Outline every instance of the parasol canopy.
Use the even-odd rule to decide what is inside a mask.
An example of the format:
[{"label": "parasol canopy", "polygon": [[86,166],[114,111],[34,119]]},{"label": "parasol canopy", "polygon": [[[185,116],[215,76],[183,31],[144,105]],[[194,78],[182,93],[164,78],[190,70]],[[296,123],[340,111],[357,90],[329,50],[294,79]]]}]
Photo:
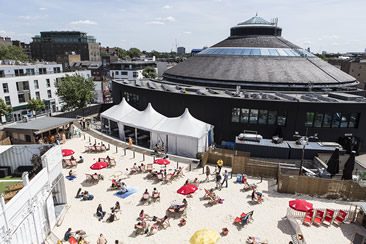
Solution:
[{"label": "parasol canopy", "polygon": [[196,186],[192,184],[188,184],[184,185],[180,188],[177,191],[177,193],[184,195],[188,195],[193,193],[198,190],[197,186]]},{"label": "parasol canopy", "polygon": [[220,235],[215,231],[211,229],[204,228],[195,232],[190,239],[190,244],[214,244],[220,239]]},{"label": "parasol canopy", "polygon": [[73,155],[75,152],[73,150],[69,149],[62,149],[62,156],[65,157]]},{"label": "parasol canopy", "polygon": [[313,209],[313,204],[302,199],[295,199],[297,200],[293,200],[289,201],[289,207],[290,207],[295,210],[303,212],[309,211],[309,210]]},{"label": "parasol canopy", "polygon": [[162,165],[166,165],[170,164],[170,161],[168,159],[160,158],[158,159],[157,159],[153,162],[156,164]]},{"label": "parasol canopy", "polygon": [[108,163],[106,162],[97,162],[95,163],[89,167],[93,170],[99,170],[105,168],[109,167],[108,166]]}]

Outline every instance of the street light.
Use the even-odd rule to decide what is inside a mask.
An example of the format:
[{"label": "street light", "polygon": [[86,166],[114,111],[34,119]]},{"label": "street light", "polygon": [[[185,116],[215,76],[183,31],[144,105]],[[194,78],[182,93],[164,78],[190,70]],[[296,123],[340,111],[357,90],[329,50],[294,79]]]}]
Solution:
[{"label": "street light", "polygon": [[301,162],[300,163],[299,176],[303,175],[302,174],[302,170],[304,159],[305,148],[308,142],[309,137],[308,139],[307,135],[308,129],[306,129],[306,135],[304,136],[299,135],[299,134],[296,130],[295,133],[293,136],[296,140],[296,144],[298,144],[303,145],[302,150]]}]

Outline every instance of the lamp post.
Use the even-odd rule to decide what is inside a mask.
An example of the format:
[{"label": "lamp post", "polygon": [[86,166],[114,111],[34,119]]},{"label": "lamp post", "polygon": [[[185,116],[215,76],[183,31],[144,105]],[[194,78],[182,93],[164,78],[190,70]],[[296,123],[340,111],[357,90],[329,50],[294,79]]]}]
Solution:
[{"label": "lamp post", "polygon": [[301,162],[300,163],[299,176],[303,175],[302,174],[302,170],[304,159],[305,149],[306,145],[308,142],[308,136],[307,138],[308,129],[306,129],[306,135],[304,136],[299,135],[299,134],[296,130],[295,133],[293,136],[296,140],[296,143],[299,143],[303,145],[302,148]]}]

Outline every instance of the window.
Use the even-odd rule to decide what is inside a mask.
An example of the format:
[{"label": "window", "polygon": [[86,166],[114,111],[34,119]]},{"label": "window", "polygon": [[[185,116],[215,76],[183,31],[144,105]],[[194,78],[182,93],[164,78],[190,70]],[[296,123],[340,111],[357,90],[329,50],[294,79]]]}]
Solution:
[{"label": "window", "polygon": [[241,110],[240,121],[242,123],[248,123],[249,117],[249,109],[242,108]]},{"label": "window", "polygon": [[27,142],[31,142],[31,136],[29,135],[25,135],[25,141]]},{"label": "window", "polygon": [[316,113],[314,123],[314,127],[319,128],[323,127],[322,126],[322,123],[324,114],[322,113]]},{"label": "window", "polygon": [[61,72],[60,67],[54,67],[53,70],[54,73],[60,73]]},{"label": "window", "polygon": [[38,91],[36,92],[35,93],[36,99],[40,99],[40,92]]},{"label": "window", "polygon": [[280,126],[286,126],[286,122],[287,116],[286,112],[279,112],[277,118],[277,125]]},{"label": "window", "polygon": [[4,70],[0,70],[0,77],[5,77],[5,75]]},{"label": "window", "polygon": [[5,93],[9,93],[8,83],[7,85],[7,83],[3,83],[3,92]]},{"label": "window", "polygon": [[315,113],[313,112],[307,112],[306,115],[305,123],[305,127],[311,127],[313,126],[314,116],[315,118]]},{"label": "window", "polygon": [[15,69],[14,72],[15,72],[15,76],[23,76],[24,74],[24,70],[22,69]]},{"label": "window", "polygon": [[276,124],[277,112],[278,111],[268,111],[268,125],[274,125]]},{"label": "window", "polygon": [[29,75],[34,75],[35,73],[34,69],[32,69],[28,68],[27,70],[26,68],[26,74]]},{"label": "window", "polygon": [[39,87],[38,80],[34,80],[34,85],[35,89],[39,89]]},{"label": "window", "polygon": [[5,102],[7,105],[11,105],[11,103],[10,96],[5,96],[4,99],[5,97]]},{"label": "window", "polygon": [[357,128],[358,126],[359,114],[357,113],[351,113],[350,116],[349,124],[349,128]]},{"label": "window", "polygon": [[128,74],[128,72],[126,71],[121,71],[121,75],[127,76]]},{"label": "window", "polygon": [[267,119],[268,111],[266,110],[259,110],[258,124],[262,124],[263,125],[267,124]]},{"label": "window", "polygon": [[52,98],[52,95],[51,90],[47,90],[47,92],[48,98]]},{"label": "window", "polygon": [[24,94],[18,94],[18,97],[19,103],[24,103],[25,102],[25,98]]},{"label": "window", "polygon": [[136,78],[138,77],[138,72],[133,72],[133,77]]},{"label": "window", "polygon": [[115,74],[118,75],[119,75],[119,71],[115,71]]},{"label": "window", "polygon": [[233,108],[232,111],[232,122],[239,122],[240,110],[239,108]]},{"label": "window", "polygon": [[47,74],[47,72],[46,68],[39,68],[39,74]]},{"label": "window", "polygon": [[333,116],[332,122],[332,126],[330,127],[334,128],[338,128],[340,124],[341,118],[341,113],[334,113]]},{"label": "window", "polygon": [[326,128],[330,128],[331,126],[332,118],[332,114],[326,113],[325,112],[323,122],[323,126],[321,127]]},{"label": "window", "polygon": [[50,79],[46,79],[47,87],[50,87],[51,86],[50,81]]},{"label": "window", "polygon": [[340,127],[343,128],[347,128],[348,126],[348,122],[349,114],[345,113],[343,113],[341,114],[341,118]]},{"label": "window", "polygon": [[251,109],[250,112],[249,123],[252,124],[257,124],[258,116],[258,110],[256,109]]}]

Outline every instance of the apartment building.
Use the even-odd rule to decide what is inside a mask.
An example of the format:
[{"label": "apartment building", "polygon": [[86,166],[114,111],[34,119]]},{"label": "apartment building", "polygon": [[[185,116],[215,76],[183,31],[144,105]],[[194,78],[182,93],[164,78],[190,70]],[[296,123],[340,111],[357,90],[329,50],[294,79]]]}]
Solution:
[{"label": "apartment building", "polygon": [[40,99],[44,101],[46,105],[46,112],[56,112],[61,110],[63,104],[62,99],[57,96],[55,84],[61,79],[67,75],[71,75],[78,74],[86,78],[90,78],[92,73],[88,70],[84,70],[72,72],[63,72],[62,65],[58,64],[39,63],[37,64],[28,64],[16,65],[12,64],[6,65],[0,65],[0,96],[6,103],[12,107],[12,118],[7,118],[7,120],[12,120],[17,121],[21,120],[23,115],[30,115],[31,111],[27,107],[28,101],[33,98]]}]

